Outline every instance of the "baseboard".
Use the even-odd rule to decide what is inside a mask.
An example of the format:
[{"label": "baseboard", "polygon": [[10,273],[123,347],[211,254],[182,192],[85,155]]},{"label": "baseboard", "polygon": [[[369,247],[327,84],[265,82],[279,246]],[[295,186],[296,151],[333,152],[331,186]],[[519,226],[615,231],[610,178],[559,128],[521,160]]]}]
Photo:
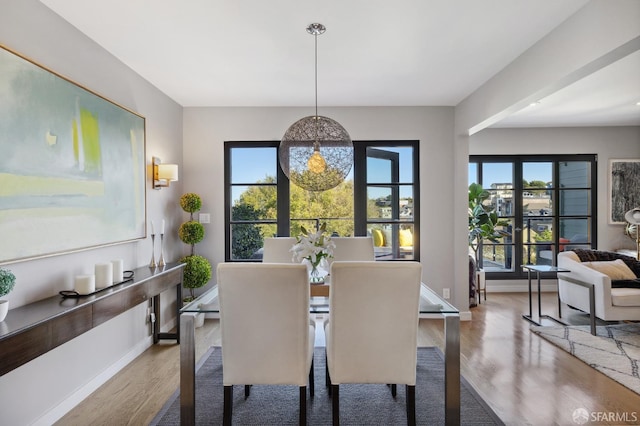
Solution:
[{"label": "baseboard", "polygon": [[151,336],[141,341],[124,356],[79,389],[61,403],[46,413],[32,424],[35,426],[49,426],[56,422],[96,390],[110,379],[127,365],[146,350],[153,345],[153,339]]},{"label": "baseboard", "polygon": [[[423,314],[419,314],[419,319],[438,319],[442,320],[443,318],[442,314],[432,313],[425,314],[427,313]],[[460,321],[469,321],[472,319],[472,315],[470,311],[461,311],[459,315],[460,315]]]}]

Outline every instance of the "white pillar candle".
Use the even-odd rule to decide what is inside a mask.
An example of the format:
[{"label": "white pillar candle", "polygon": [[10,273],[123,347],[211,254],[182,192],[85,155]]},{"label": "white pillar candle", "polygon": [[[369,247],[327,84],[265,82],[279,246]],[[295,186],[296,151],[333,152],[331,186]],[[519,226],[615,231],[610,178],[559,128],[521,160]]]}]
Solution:
[{"label": "white pillar candle", "polygon": [[164,234],[165,232],[165,221],[163,218],[161,226],[161,234]]},{"label": "white pillar candle", "polygon": [[95,275],[80,275],[75,277],[74,288],[76,292],[83,295],[88,294],[95,292]]},{"label": "white pillar candle", "polygon": [[113,268],[112,263],[99,263],[95,265],[95,282],[96,288],[104,288],[113,285]]},{"label": "white pillar candle", "polygon": [[123,281],[124,279],[124,272],[123,261],[122,259],[118,259],[116,260],[112,260],[113,276],[113,282],[115,283],[119,283]]}]

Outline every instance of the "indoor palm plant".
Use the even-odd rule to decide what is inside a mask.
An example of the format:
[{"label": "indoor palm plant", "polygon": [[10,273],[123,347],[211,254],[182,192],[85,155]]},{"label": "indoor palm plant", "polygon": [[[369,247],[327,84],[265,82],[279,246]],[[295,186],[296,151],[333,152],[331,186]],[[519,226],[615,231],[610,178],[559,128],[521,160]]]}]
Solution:
[{"label": "indoor palm plant", "polygon": [[[0,268],[0,297],[5,296],[13,290],[15,283],[15,275],[10,271],[6,269]],[[0,300],[0,322],[4,320],[8,312],[9,302],[8,300]]]},{"label": "indoor palm plant", "polygon": [[478,266],[479,255],[479,251],[482,245],[483,241],[487,240],[496,243],[500,238],[511,235],[509,233],[500,228],[508,226],[509,222],[503,219],[500,219],[492,207],[482,204],[490,197],[490,193],[482,188],[479,184],[473,183],[469,185],[468,196],[468,206],[469,232],[468,237],[469,245],[473,250],[476,263]]}]

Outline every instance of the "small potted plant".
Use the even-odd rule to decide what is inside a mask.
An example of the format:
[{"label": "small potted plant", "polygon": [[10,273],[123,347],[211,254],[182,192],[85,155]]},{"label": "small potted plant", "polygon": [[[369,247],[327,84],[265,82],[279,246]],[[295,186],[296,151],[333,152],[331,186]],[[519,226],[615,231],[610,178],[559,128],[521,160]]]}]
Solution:
[{"label": "small potted plant", "polygon": [[[5,296],[13,290],[15,283],[15,275],[10,271],[6,269],[0,268],[0,297]],[[4,320],[8,312],[9,306],[9,300],[0,300],[0,322]]]}]

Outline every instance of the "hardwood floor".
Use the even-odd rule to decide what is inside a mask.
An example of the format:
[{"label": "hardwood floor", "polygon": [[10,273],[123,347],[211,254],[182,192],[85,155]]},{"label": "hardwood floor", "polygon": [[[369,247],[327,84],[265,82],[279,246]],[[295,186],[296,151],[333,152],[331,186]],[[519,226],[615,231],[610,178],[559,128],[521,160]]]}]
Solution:
[{"label": "hardwood floor", "polygon": [[[531,332],[529,323],[520,317],[529,307],[526,293],[489,294],[488,300],[472,310],[474,320],[461,323],[461,364],[462,374],[507,425],[575,425],[572,416],[576,409],[583,408],[601,419],[609,419],[594,424],[640,424],[640,396],[607,377]],[[179,348],[175,344],[161,343],[149,349],[60,420],[57,425],[147,425],[179,385]],[[419,344],[443,347],[442,320],[420,320]],[[219,345],[218,320],[207,320],[204,327],[197,329],[197,355],[198,359],[211,345]],[[556,293],[544,293],[543,298],[543,312],[553,312],[556,305]],[[576,315],[575,321],[585,320]]]}]

